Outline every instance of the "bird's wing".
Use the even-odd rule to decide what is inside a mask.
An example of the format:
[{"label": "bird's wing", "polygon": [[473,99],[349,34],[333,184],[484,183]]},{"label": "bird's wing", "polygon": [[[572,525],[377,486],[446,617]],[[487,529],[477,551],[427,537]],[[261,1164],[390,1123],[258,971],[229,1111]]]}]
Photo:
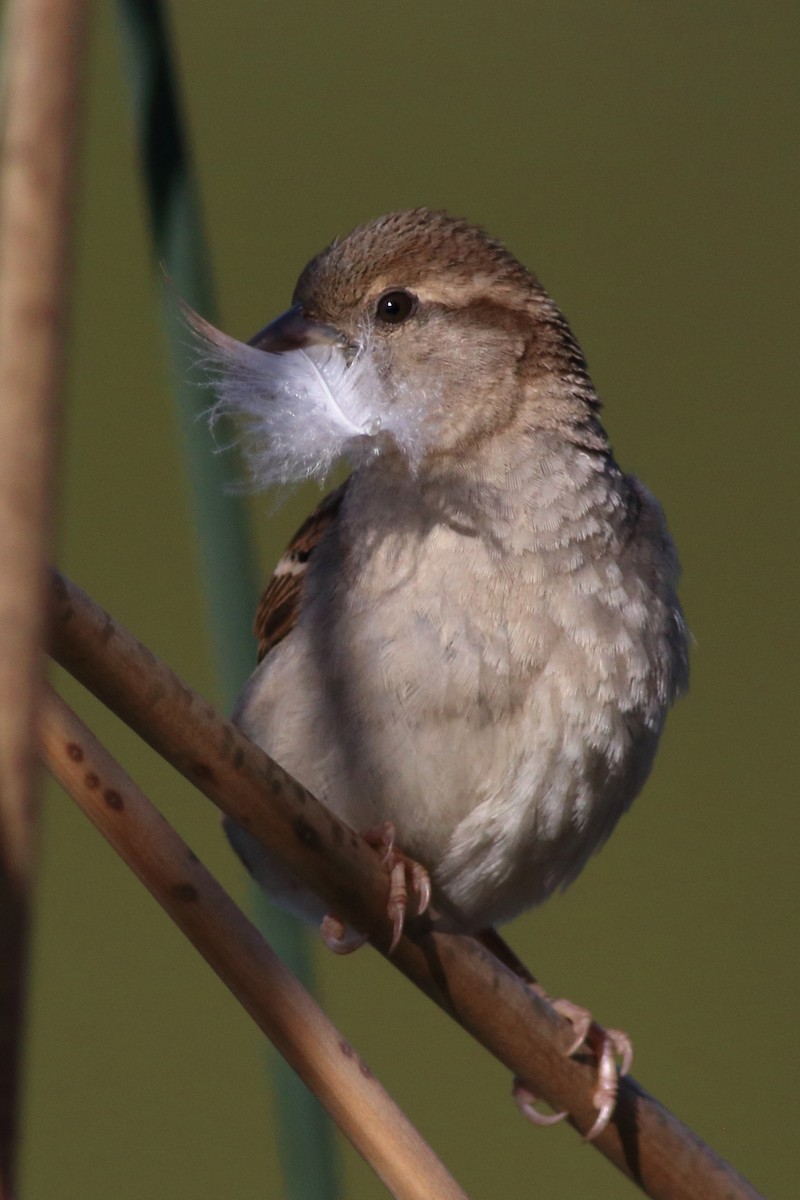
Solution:
[{"label": "bird's wing", "polygon": [[272,648],[290,633],[297,620],[309,561],[322,536],[335,518],[341,505],[347,485],[346,481],[324,498],[299,528],[281,557],[258,605],[253,627],[258,643],[258,661],[262,660]]}]

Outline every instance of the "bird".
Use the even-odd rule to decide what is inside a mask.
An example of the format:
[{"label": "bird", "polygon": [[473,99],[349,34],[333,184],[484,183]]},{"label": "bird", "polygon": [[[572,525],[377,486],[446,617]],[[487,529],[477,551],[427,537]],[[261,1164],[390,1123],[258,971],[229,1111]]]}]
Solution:
[{"label": "bird", "polygon": [[[392,872],[391,914],[399,937],[411,889],[418,911],[430,905],[439,928],[485,936],[573,881],[644,786],[669,708],[688,686],[689,633],[678,597],[679,563],[661,506],[644,485],[619,467],[601,421],[601,405],[581,349],[565,317],[532,271],[480,227],[441,211],[418,207],[372,219],[326,247],[301,271],[289,309],[244,344],[203,324],[215,400],[210,419],[238,418],[252,478],[257,487],[326,479],[336,462],[349,463],[351,473],[306,519],[276,567],[255,616],[260,660],[235,706],[234,722],[341,819],[381,848]],[[251,873],[277,903],[322,926],[332,948],[347,949],[358,940],[269,850],[228,820],[227,834]],[[617,1081],[608,1082],[610,1056],[628,1054],[625,1036],[612,1033],[602,1066],[594,1136],[611,1116]],[[576,1005],[566,1007],[584,1041],[588,1027]]]}]

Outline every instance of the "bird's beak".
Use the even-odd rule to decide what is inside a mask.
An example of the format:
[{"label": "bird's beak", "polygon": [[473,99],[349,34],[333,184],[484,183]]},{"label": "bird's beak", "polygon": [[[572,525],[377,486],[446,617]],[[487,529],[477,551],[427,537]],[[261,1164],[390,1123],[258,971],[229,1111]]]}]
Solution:
[{"label": "bird's beak", "polygon": [[269,353],[282,353],[305,348],[317,344],[323,344],[345,346],[347,341],[341,332],[334,327],[308,318],[300,305],[295,305],[264,328],[250,339],[248,345]]}]

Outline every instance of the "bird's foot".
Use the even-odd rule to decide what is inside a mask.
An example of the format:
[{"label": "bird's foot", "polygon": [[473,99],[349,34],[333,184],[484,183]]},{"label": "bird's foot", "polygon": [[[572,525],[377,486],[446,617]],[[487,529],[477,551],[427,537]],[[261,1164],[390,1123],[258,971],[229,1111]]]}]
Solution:
[{"label": "bird's foot", "polygon": [[362,831],[362,836],[367,843],[382,852],[382,862],[390,872],[390,887],[387,905],[387,913],[392,922],[393,932],[389,950],[390,954],[394,951],[402,934],[408,910],[409,889],[416,900],[416,915],[421,915],[428,909],[431,898],[431,886],[429,874],[426,868],[406,855],[396,847],[396,828],[393,822],[388,821],[378,826]]},{"label": "bird's foot", "polygon": [[[478,936],[478,940],[516,974],[522,978],[528,988],[540,998],[544,1000],[572,1025],[575,1036],[565,1053],[569,1058],[584,1049],[597,1058],[597,1080],[592,1099],[598,1114],[595,1121],[583,1139],[590,1142],[606,1128],[613,1114],[616,1103],[619,1079],[628,1073],[632,1064],[633,1050],[630,1036],[619,1030],[606,1030],[595,1022],[588,1010],[565,999],[553,1000],[535,979],[525,965],[493,928],[482,931]],[[537,1098],[518,1077],[514,1079],[512,1093],[521,1113],[535,1125],[552,1125],[564,1118],[566,1113],[543,1114],[536,1109]]]},{"label": "bird's foot", "polygon": [[[590,1011],[566,999],[553,1000],[535,983],[529,981],[528,986],[571,1024],[576,1037],[565,1053],[570,1057],[582,1050],[588,1050],[597,1060],[597,1080],[592,1100],[597,1112],[596,1120],[584,1136],[585,1141],[592,1141],[607,1127],[616,1106],[619,1079],[629,1072],[634,1055],[631,1040],[623,1031],[603,1028],[593,1021]],[[566,1112],[544,1115],[535,1108],[537,1099],[518,1077],[513,1084],[512,1093],[521,1113],[535,1125],[552,1125],[565,1117]]]},{"label": "bird's foot", "polygon": [[[618,1030],[607,1030],[592,1021],[590,1012],[566,1000],[551,1001],[551,1006],[571,1023],[576,1033],[576,1039],[567,1052],[570,1056],[585,1048],[595,1055],[598,1064],[597,1083],[592,1099],[598,1114],[594,1123],[584,1136],[584,1141],[591,1141],[607,1127],[616,1106],[619,1078],[627,1074],[632,1062],[632,1044],[627,1034]],[[532,1123],[538,1125],[553,1125],[567,1116],[566,1112],[547,1114],[540,1112],[535,1106],[539,1100],[517,1076],[513,1081],[512,1095],[522,1115]],[[534,989],[538,996],[542,994],[537,984]]]},{"label": "bird's foot", "polygon": [[584,1136],[584,1141],[591,1141],[607,1127],[616,1106],[619,1079],[627,1074],[632,1064],[633,1049],[630,1037],[622,1030],[606,1029],[595,1022],[588,1010],[568,1000],[561,999],[550,1002],[552,1007],[571,1024],[575,1032],[575,1040],[566,1052],[570,1057],[585,1049],[595,1057],[597,1064],[597,1080],[592,1099],[598,1114],[594,1123]]},{"label": "bird's foot", "polygon": [[[429,907],[431,896],[431,886],[429,874],[423,866],[410,858],[396,847],[396,829],[393,822],[388,821],[380,825],[364,830],[361,835],[368,844],[381,852],[381,862],[388,869],[390,880],[387,913],[392,923],[392,938],[389,949],[390,954],[394,951],[402,934],[408,910],[410,890],[416,900],[415,915],[422,915]],[[321,925],[321,934],[326,946],[334,952],[340,954],[347,954],[359,948],[368,940],[366,936],[348,931],[341,919],[333,914],[327,914]]]}]

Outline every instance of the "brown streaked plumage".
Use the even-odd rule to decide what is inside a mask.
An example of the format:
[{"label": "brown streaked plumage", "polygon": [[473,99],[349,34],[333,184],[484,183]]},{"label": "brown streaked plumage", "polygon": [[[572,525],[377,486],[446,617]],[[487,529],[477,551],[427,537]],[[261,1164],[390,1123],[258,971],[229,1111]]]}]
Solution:
[{"label": "brown streaked plumage", "polygon": [[279,560],[260,600],[254,621],[253,631],[258,643],[257,657],[258,663],[290,633],[296,622],[301,603],[306,573],[310,558],[319,541],[338,513],[347,485],[346,481],[325,497],[309,517],[302,523]]}]

